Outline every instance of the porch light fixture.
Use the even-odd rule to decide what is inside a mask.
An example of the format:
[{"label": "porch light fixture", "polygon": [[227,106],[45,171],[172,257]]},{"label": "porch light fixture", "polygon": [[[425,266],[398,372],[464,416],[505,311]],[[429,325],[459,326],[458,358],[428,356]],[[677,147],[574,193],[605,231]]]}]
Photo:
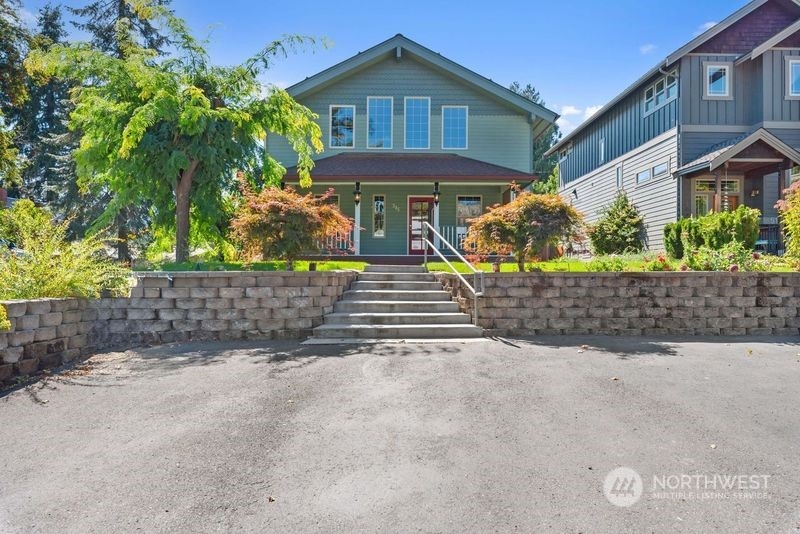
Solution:
[{"label": "porch light fixture", "polygon": [[577,189],[573,189],[572,194],[575,198],[576,199],[578,199],[578,194]]},{"label": "porch light fixture", "polygon": [[433,195],[434,203],[437,207],[439,205],[440,197],[439,182],[435,182],[434,185]]},{"label": "porch light fixture", "polygon": [[354,201],[355,205],[357,206],[360,204],[361,200],[361,196],[362,192],[361,191],[360,182],[356,182],[355,185],[355,190],[353,191]]}]

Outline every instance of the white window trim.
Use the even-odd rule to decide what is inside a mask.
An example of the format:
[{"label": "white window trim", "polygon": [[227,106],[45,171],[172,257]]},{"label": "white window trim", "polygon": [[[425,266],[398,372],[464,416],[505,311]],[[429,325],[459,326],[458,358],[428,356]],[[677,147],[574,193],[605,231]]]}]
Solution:
[{"label": "white window trim", "polygon": [[800,92],[796,93],[792,93],[792,82],[791,71],[793,65],[800,65],[800,56],[785,56],[785,77],[786,81],[785,88],[785,100],[800,100]]},{"label": "white window trim", "polygon": [[[441,107],[441,118],[442,122],[441,133],[441,144],[442,150],[468,150],[469,146],[469,106],[463,105],[445,105]],[[445,147],[444,140],[445,136],[444,109],[463,109],[466,111],[465,124],[465,147]]]},{"label": "white window trim", "polygon": [[[733,93],[734,71],[732,62],[703,62],[703,100],[733,100]],[[718,69],[722,68],[726,70],[726,93],[719,95],[709,93],[709,72],[711,68]]]},{"label": "white window trim", "polygon": [[599,143],[599,164],[602,165],[605,163],[605,138],[600,138]]},{"label": "white window trim", "polygon": [[616,166],[615,172],[616,186],[618,191],[624,191],[624,169],[622,165]]},{"label": "white window trim", "polygon": [[[388,210],[386,209],[387,205],[387,194],[373,194],[372,197],[371,213],[372,217],[372,238],[377,239],[386,239],[387,235],[388,225]],[[376,213],[374,208],[375,204],[375,197],[382,196],[384,201],[383,224],[383,236],[379,236],[375,235],[375,215]]]},{"label": "white window trim", "polygon": [[[430,150],[431,118],[431,97],[415,96],[408,96],[404,98],[404,133],[403,137],[404,145],[404,149],[409,150]],[[418,99],[424,99],[428,101],[428,124],[427,147],[417,147],[411,148],[407,146],[407,106],[408,100],[415,100]]]},{"label": "white window trim", "polygon": [[[367,150],[390,150],[393,148],[394,134],[394,126],[393,122],[394,116],[394,97],[388,96],[367,96],[367,121],[365,130],[366,138],[365,142]],[[389,99],[391,103],[390,105],[391,109],[390,116],[390,143],[388,147],[372,147],[369,145],[370,101],[373,99]]]},{"label": "white window trim", "polygon": [[[638,186],[650,183],[653,179],[652,172],[652,168],[647,168],[636,173],[635,177],[636,185]],[[645,174],[646,172],[649,176],[645,179],[640,181],[639,176]]]},{"label": "white window trim", "polygon": [[[670,171],[670,166],[669,162],[663,162],[653,166],[651,170],[651,178],[653,179],[662,177],[668,175]],[[656,169],[663,166],[665,168],[664,172],[656,173]]]},{"label": "white window trim", "polygon": [[[670,77],[675,78],[675,86],[679,85],[679,72],[677,68],[672,70],[666,75],[656,80],[645,88],[642,104],[642,109],[643,117],[646,117],[661,109],[677,99],[680,91],[675,91],[675,96],[671,97],[672,98],[667,97],[668,93],[668,89],[670,85],[668,81]],[[656,96],[656,85],[663,81],[664,85],[664,92],[666,100],[661,105],[655,105]],[[647,110],[647,92],[651,90],[652,88],[654,106],[652,110]]]},{"label": "white window trim", "polygon": [[[354,150],[356,146],[356,134],[357,130],[356,125],[356,105],[332,104],[329,107],[328,125],[329,135],[329,148],[335,150]],[[334,146],[332,142],[333,138],[332,131],[333,109],[334,107],[339,108],[352,108],[353,112],[353,135],[352,137],[353,141],[352,146]]]},{"label": "white window trim", "polygon": [[[335,205],[340,208],[340,195],[337,193],[333,193],[329,198],[335,199]],[[325,195],[323,194],[315,194],[314,197],[316,199],[320,199]]]},{"label": "white window trim", "polygon": [[[460,195],[456,195],[455,202],[455,219],[456,227],[459,228],[458,223],[458,203],[460,198],[476,198],[480,199],[481,213],[483,213],[484,207],[483,199],[483,195],[476,195],[462,194]],[[512,196],[514,192],[512,189]]]}]

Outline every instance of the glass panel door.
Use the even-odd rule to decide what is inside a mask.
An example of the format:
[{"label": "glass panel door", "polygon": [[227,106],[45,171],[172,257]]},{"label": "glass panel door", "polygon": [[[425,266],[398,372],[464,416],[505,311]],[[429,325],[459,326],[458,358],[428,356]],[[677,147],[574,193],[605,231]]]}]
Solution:
[{"label": "glass panel door", "polygon": [[433,207],[433,198],[425,197],[413,197],[409,199],[409,245],[408,249],[410,254],[417,255],[423,254],[426,246],[425,239],[431,239],[423,224],[425,221],[432,225]]}]

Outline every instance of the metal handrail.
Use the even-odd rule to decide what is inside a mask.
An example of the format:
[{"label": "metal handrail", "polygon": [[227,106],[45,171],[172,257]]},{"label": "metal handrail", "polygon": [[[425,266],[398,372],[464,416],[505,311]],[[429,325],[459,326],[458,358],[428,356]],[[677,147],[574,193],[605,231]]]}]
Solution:
[{"label": "metal handrail", "polygon": [[431,225],[426,221],[422,221],[423,227],[428,229],[432,233],[439,239],[440,243],[444,243],[462,263],[466,265],[473,275],[473,284],[470,284],[462,275],[442,253],[437,246],[426,237],[423,239],[427,245],[424,248],[424,264],[427,270],[428,258],[428,245],[453,272],[459,278],[462,283],[472,294],[474,302],[474,309],[473,320],[475,325],[478,326],[478,301],[479,297],[483,296],[484,284],[484,275],[483,271],[477,269],[471,264]]}]

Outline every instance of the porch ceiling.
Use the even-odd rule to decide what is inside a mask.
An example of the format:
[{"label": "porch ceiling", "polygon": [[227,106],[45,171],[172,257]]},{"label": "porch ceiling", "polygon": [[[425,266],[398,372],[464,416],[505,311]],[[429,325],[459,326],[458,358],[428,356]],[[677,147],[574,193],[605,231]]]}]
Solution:
[{"label": "porch ceiling", "polygon": [[[530,174],[454,154],[448,154],[348,153],[317,160],[311,176],[316,181],[334,182],[365,181],[396,182],[430,182],[434,180],[444,182],[480,182],[509,183],[513,181],[520,183],[526,183],[537,179],[537,175]],[[291,182],[298,179],[296,166],[287,170],[286,181]]]}]

